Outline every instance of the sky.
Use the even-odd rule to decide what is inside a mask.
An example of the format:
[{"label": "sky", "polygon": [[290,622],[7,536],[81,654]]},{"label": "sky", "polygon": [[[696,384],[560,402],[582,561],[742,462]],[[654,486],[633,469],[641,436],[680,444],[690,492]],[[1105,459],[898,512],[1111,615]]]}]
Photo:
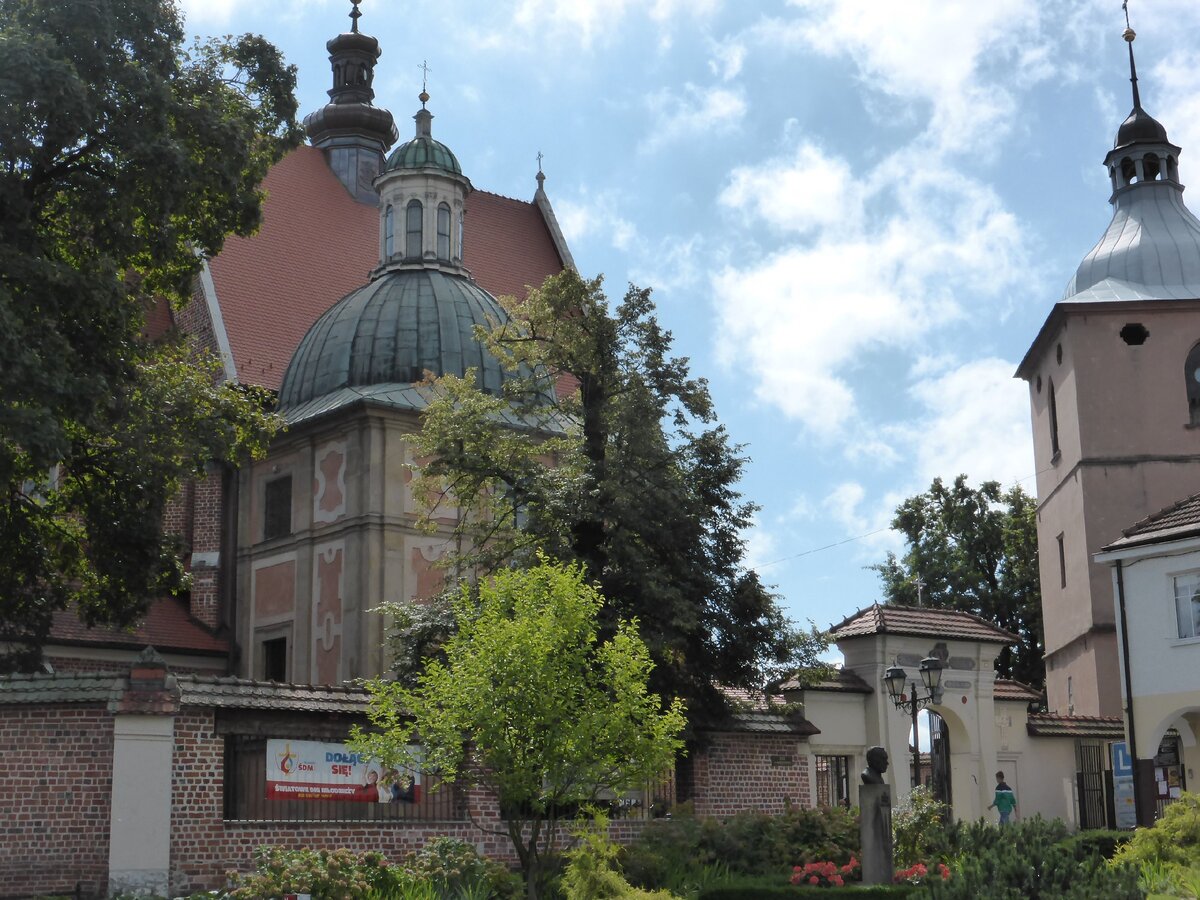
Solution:
[{"label": "sky", "polygon": [[[618,300],[629,282],[653,288],[659,316],[695,373],[708,379],[719,417],[749,459],[740,488],[760,508],[747,535],[747,558],[795,621],[826,627],[881,598],[878,576],[868,568],[904,546],[889,526],[896,505],[940,476],[1035,488],[1027,387],[1013,372],[1077,266],[1112,217],[1103,159],[1132,104],[1121,0],[911,0],[899,4],[870,0],[445,0],[424,4],[363,0],[360,29],[381,40],[375,103],[393,111],[403,140],[410,138],[426,60],[434,136],[452,148],[476,188],[530,201],[540,152],[550,198],[580,272],[605,275],[610,298]],[[1195,0],[1129,0],[1143,105],[1183,149],[1179,170],[1185,186],[1200,151],[1200,6]],[[349,0],[182,0],[189,36],[261,33],[298,66],[301,115],[323,106],[331,79],[324,41],[349,27]]]}]

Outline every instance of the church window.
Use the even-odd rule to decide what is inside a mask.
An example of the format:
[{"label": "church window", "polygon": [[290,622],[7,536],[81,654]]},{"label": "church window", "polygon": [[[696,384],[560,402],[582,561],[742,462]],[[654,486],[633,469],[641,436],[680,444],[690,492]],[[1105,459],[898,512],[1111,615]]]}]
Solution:
[{"label": "church window", "polygon": [[385,259],[390,258],[394,252],[394,211],[392,206],[388,205],[386,209],[384,223],[384,253]]},{"label": "church window", "polygon": [[451,212],[448,204],[443,203],[438,206],[437,221],[437,255],[439,260],[448,262],[450,258],[450,242]]},{"label": "church window", "polygon": [[1160,161],[1158,156],[1152,153],[1146,153],[1143,158],[1143,181],[1154,181],[1159,179],[1160,171]]},{"label": "church window", "polygon": [[1200,343],[1197,343],[1190,351],[1185,362],[1185,373],[1186,393],[1189,411],[1189,422],[1193,425],[1200,425]]},{"label": "church window", "polygon": [[261,654],[261,677],[263,681],[287,682],[287,638],[282,636],[262,641],[260,646]]},{"label": "church window", "polygon": [[1067,577],[1065,555],[1065,533],[1059,533],[1056,538],[1060,573],[1060,587],[1065,589],[1067,582]]},{"label": "church window", "polygon": [[1122,181],[1125,186],[1136,182],[1136,168],[1133,160],[1126,156],[1120,161]]},{"label": "church window", "polygon": [[408,203],[406,211],[406,236],[405,257],[409,259],[420,258],[422,254],[422,228],[423,208],[421,202],[414,199]]},{"label": "church window", "polygon": [[270,540],[292,534],[292,477],[288,475],[268,481],[264,487],[263,540]]},{"label": "church window", "polygon": [[1200,637],[1200,572],[1174,577],[1174,591],[1178,638],[1184,639]]},{"label": "church window", "polygon": [[1048,380],[1048,405],[1050,437],[1051,442],[1052,456],[1057,457],[1060,453],[1059,433],[1056,398],[1054,385],[1052,380]]}]

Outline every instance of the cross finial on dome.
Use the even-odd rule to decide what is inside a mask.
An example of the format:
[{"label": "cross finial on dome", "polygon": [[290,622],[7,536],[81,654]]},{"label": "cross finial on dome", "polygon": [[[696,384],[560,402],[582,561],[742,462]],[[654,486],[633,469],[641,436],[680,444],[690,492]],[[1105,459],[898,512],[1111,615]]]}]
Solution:
[{"label": "cross finial on dome", "polygon": [[362,15],[358,7],[360,0],[351,0],[352,4],[352,11],[348,14],[352,21],[352,33],[358,33],[358,20]]},{"label": "cross finial on dome", "polygon": [[428,76],[431,71],[427,63],[426,59],[417,67],[423,71],[422,84],[422,90],[418,97],[422,104],[424,110],[426,102],[431,98],[427,91],[427,86]]},{"label": "cross finial on dome", "polygon": [[542,161],[544,157],[543,153],[539,150],[536,156],[538,166],[538,170],[535,177],[538,185],[538,191],[543,190],[545,175],[542,169]]}]

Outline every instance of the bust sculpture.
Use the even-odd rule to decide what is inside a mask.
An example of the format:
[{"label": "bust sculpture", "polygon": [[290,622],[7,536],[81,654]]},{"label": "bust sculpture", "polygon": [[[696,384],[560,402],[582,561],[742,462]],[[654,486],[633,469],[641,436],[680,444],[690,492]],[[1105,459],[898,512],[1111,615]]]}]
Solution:
[{"label": "bust sculpture", "polygon": [[888,770],[888,754],[882,746],[875,746],[868,749],[866,756],[867,766],[862,772],[860,777],[863,784],[884,784],[883,774]]}]

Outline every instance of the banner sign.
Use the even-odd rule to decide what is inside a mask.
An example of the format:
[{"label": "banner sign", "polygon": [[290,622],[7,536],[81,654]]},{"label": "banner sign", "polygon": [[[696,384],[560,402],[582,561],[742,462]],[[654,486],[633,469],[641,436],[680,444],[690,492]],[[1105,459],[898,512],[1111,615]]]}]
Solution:
[{"label": "banner sign", "polygon": [[343,744],[290,740],[267,740],[266,755],[266,800],[333,800],[384,803],[398,802],[415,803],[421,800],[421,774],[419,769],[389,768],[351,751]]},{"label": "banner sign", "polygon": [[1110,748],[1113,779],[1114,807],[1117,829],[1131,829],[1137,826],[1136,809],[1134,799],[1134,782],[1133,763],[1125,741],[1111,743]]}]

